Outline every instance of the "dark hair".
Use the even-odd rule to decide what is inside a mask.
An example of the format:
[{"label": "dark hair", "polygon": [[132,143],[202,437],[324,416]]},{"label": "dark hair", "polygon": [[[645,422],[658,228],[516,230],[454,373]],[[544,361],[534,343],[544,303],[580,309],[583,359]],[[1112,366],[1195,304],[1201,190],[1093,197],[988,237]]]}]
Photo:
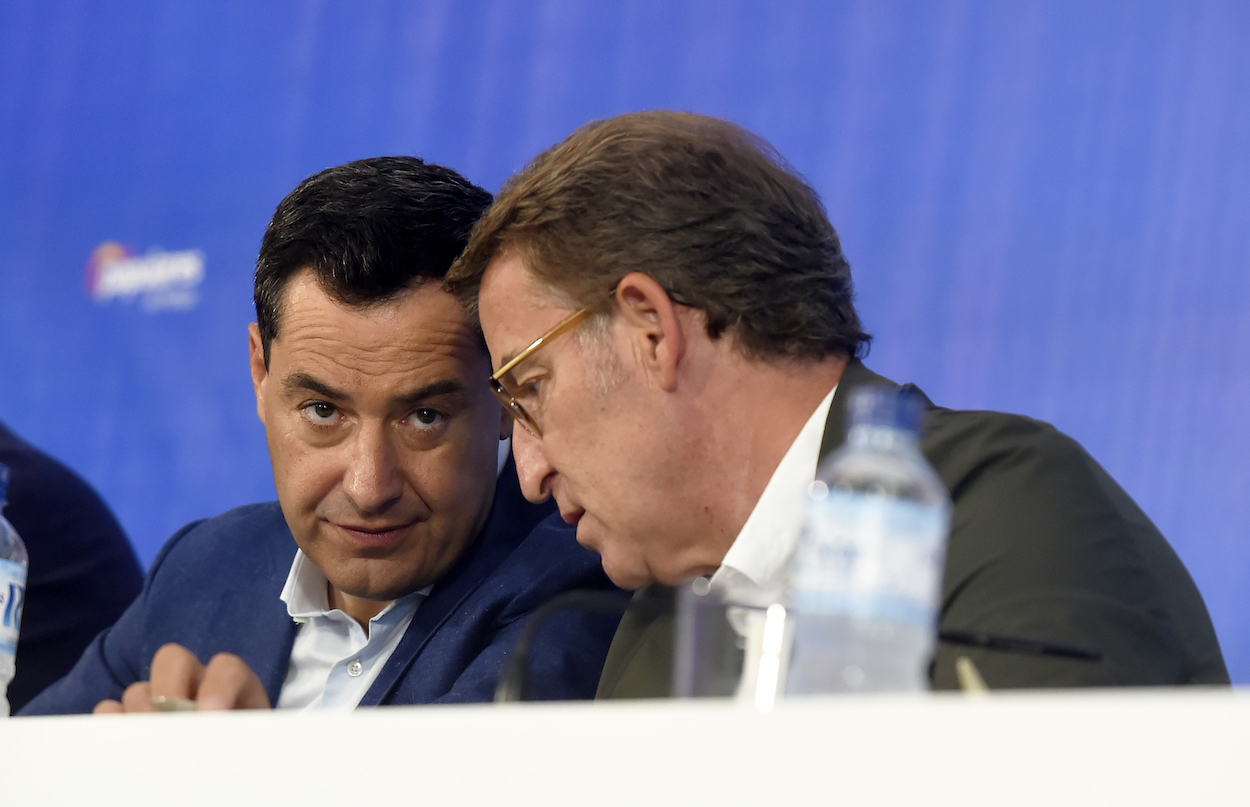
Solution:
[{"label": "dark hair", "polygon": [[272,342],[279,334],[284,289],[293,276],[305,269],[312,269],[323,291],[340,303],[360,308],[385,301],[421,283],[442,280],[453,261],[465,247],[473,224],[491,202],[491,195],[452,170],[410,157],[382,157],[357,161],[322,171],[305,180],[280,203],[264,235],[257,262],[254,296],[266,366]]},{"label": "dark hair", "polygon": [[730,122],[679,112],[659,111],[630,114],[585,125],[562,143],[544,153],[505,185],[494,205],[476,226],[468,247],[449,272],[444,286],[472,311],[483,274],[494,257],[515,252],[528,270],[567,303],[607,315],[614,309],[608,293],[625,274],[636,270],[650,275],[676,299],[705,311],[709,336],[731,335],[741,353],[758,358],[820,359],[831,355],[862,356],[871,337],[864,333],[853,305],[851,270],[818,196],[765,141]]}]

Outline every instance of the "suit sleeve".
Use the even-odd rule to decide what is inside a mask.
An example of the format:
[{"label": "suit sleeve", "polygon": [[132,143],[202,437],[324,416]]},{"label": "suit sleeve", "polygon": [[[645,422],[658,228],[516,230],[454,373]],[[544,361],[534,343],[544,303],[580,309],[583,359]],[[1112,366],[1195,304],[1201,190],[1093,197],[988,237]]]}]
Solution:
[{"label": "suit sleeve", "polygon": [[[1210,622],[1197,589],[1165,540],[1132,501],[1078,444],[1046,425],[1022,418],[994,416],[972,430],[955,423],[931,455],[955,501],[940,620],[942,628],[978,631],[1073,646],[1099,653],[1099,661],[1008,652],[940,642],[932,672],[935,689],[956,688],[955,659],[968,655],[991,688],[1212,683],[1229,681]],[[957,418],[974,418],[979,413],[947,413]]]},{"label": "suit sleeve", "polygon": [[106,699],[119,699],[128,685],[147,678],[153,648],[148,647],[147,634],[151,609],[162,607],[161,598],[152,592],[160,590],[160,576],[166,560],[182,538],[200,522],[195,522],[185,527],[173,536],[161,551],[144,581],[140,594],[113,626],[103,631],[91,642],[68,674],[46,689],[18,713],[22,716],[90,713],[99,702]]}]

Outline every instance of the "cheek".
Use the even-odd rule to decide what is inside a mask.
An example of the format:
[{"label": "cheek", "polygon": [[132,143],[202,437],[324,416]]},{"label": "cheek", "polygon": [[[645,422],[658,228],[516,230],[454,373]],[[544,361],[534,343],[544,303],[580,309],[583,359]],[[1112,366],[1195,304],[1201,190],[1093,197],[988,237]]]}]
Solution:
[{"label": "cheek", "polygon": [[449,511],[454,516],[458,505],[486,497],[483,488],[491,488],[483,481],[492,479],[497,475],[498,441],[496,431],[488,431],[484,438],[481,432],[466,432],[432,450],[412,452],[405,461],[406,475],[420,495],[432,509]]},{"label": "cheek", "polygon": [[311,448],[288,435],[270,440],[270,450],[276,488],[284,507],[289,507],[298,512],[311,512],[335,486],[342,475],[340,464],[332,450]]},{"label": "cheek", "polygon": [[653,479],[664,466],[664,457],[656,455],[655,435],[633,423],[624,422],[619,418],[609,426],[605,425],[597,439],[598,444],[591,456],[601,473],[619,480],[634,480],[625,488],[631,488],[642,482]]}]

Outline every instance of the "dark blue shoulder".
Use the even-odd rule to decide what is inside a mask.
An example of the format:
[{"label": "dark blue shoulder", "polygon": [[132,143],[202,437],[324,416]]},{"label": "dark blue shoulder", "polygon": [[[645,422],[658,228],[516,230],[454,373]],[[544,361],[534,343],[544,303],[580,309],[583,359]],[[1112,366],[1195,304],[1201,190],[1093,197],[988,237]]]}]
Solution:
[{"label": "dark blue shoulder", "polygon": [[582,563],[589,559],[597,566],[600,562],[600,555],[581,546],[576,540],[576,527],[565,522],[558,512],[548,516],[536,524],[518,547],[517,552],[524,554],[532,554],[545,558],[550,563],[558,563],[567,561]]},{"label": "dark blue shoulder", "polygon": [[576,528],[567,524],[556,513],[538,523],[498,569],[496,579],[508,580],[527,593],[515,604],[535,607],[565,591],[583,589],[610,591],[617,590],[603,571],[600,556],[576,543]]},{"label": "dark blue shoulder", "polygon": [[273,567],[281,570],[284,576],[294,556],[296,545],[277,501],[239,507],[215,517],[190,523],[173,535],[164,546],[153,563],[149,577],[178,570],[200,574],[210,562],[220,571],[245,566],[254,573],[258,566]]}]

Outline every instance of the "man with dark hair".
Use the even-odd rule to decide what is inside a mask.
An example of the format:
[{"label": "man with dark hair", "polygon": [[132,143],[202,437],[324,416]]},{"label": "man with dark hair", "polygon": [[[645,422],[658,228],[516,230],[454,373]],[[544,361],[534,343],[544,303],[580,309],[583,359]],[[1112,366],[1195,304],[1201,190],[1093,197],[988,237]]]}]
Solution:
[{"label": "man with dark hair", "polygon": [[[601,553],[607,575],[641,599],[668,600],[671,587],[700,574],[735,601],[765,602],[779,595],[817,463],[842,443],[851,391],[866,384],[890,384],[859,362],[868,340],[854,309],[850,270],[818,197],[766,143],[728,122],[673,112],[650,112],[588,124],[508,182],[444,284],[470,309],[476,307],[496,369],[491,383],[518,423],[513,444],[523,489],[532,502],[554,497],[583,544]],[[1214,631],[1197,589],[1168,544],[1124,492],[1076,443],[1045,424],[1018,416],[945,410],[928,404],[922,449],[953,497],[954,509],[940,611],[942,629],[1038,640],[1097,652],[1098,661],[941,644],[930,674],[935,688],[953,688],[956,656],[969,655],[990,687],[1228,682]],[[602,697],[668,695],[673,621],[652,603],[641,604],[622,620],[600,682]]]},{"label": "man with dark hair", "polygon": [[[611,589],[594,556],[580,547],[552,507],[526,504],[504,446],[509,421],[481,379],[490,367],[479,330],[440,282],[491,196],[450,170],[409,158],[378,158],[326,170],[306,180],[280,204],[263,239],[256,274],[257,323],[250,326],[251,367],[259,416],[266,428],[279,502],[248,506],[184,528],[162,549],[135,604],[90,646],[72,673],[30,704],[25,713],[148,711],[165,703],[212,708],[265,707],[348,709],[365,705],[491,700],[501,669],[530,613],[566,589]],[[567,614],[540,633],[528,656],[537,698],[590,697],[615,625],[605,619]]]}]

